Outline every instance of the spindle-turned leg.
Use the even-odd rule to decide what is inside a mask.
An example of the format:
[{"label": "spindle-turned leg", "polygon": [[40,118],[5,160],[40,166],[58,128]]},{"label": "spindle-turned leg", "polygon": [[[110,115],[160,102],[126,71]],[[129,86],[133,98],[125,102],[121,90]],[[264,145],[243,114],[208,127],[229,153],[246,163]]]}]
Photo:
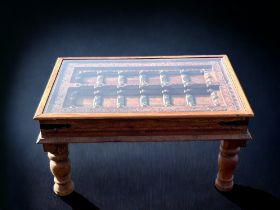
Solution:
[{"label": "spindle-turned leg", "polygon": [[66,144],[45,144],[43,145],[45,153],[46,152],[48,152],[48,157],[50,161],[50,169],[52,173],[54,176],[54,183],[53,190],[57,195],[61,196],[65,196],[71,193],[74,189],[74,185],[71,179],[71,165],[70,161],[68,157],[68,145]]},{"label": "spindle-turned leg", "polygon": [[220,149],[218,159],[218,172],[217,177],[215,183],[216,188],[221,191],[228,191],[232,190],[233,186],[233,178],[234,178],[233,174],[238,162],[238,155],[241,146],[245,146],[245,142],[244,141],[234,140],[222,140],[220,144]]}]

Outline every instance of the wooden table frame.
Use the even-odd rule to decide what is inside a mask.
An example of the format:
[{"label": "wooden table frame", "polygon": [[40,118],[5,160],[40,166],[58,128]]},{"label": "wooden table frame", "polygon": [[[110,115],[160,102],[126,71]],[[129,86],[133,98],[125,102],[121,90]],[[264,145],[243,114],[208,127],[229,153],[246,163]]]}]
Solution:
[{"label": "wooden table frame", "polygon": [[[226,55],[204,55],[200,56],[160,56],[138,57],[70,57],[58,58],[39,105],[35,114],[34,119],[39,121],[41,131],[37,141],[38,144],[42,144],[45,152],[48,152],[48,156],[50,160],[50,167],[51,171],[54,176],[54,192],[61,197],[70,194],[75,188],[70,176],[71,168],[70,160],[68,158],[68,144],[73,143],[129,142],[172,141],[217,140],[221,141],[218,161],[219,169],[215,184],[218,189],[222,191],[228,191],[232,189],[233,185],[233,173],[238,161],[238,153],[241,147],[245,146],[247,140],[252,139],[247,129],[249,120],[254,115],[238,80]],[[186,112],[182,113],[170,112],[154,113],[150,112],[144,113],[75,113],[68,114],[58,113],[44,113],[44,109],[63,60],[70,60],[74,59],[78,60],[111,59],[160,59],[171,58],[221,58],[223,61],[231,77],[233,84],[244,107],[244,110],[236,111],[202,112]],[[120,125],[129,127],[129,129],[119,130]],[[166,129],[168,125],[173,129]],[[146,126],[143,131],[143,122]]]}]

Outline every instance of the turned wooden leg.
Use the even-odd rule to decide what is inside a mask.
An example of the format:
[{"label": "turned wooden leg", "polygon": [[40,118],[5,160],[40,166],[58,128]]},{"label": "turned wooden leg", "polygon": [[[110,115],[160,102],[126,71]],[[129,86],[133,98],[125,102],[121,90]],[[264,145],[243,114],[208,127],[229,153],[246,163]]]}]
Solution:
[{"label": "turned wooden leg", "polygon": [[240,146],[244,146],[244,141],[222,140],[220,145],[220,149],[218,159],[218,172],[217,177],[215,183],[216,188],[221,191],[230,191],[233,187],[233,178],[234,178],[233,174],[238,162],[238,153],[240,150]]},{"label": "turned wooden leg", "polygon": [[74,185],[71,179],[71,165],[70,161],[68,157],[68,145],[66,144],[45,144],[43,145],[45,153],[46,152],[48,152],[48,157],[50,161],[50,169],[52,173],[54,176],[54,184],[53,189],[56,194],[60,196],[65,196],[73,192],[74,188]]}]

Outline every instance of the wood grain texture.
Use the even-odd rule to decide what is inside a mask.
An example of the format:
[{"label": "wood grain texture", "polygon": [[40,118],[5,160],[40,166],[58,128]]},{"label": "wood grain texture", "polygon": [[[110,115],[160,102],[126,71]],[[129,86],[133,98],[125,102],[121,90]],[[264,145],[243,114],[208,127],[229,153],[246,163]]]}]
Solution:
[{"label": "wood grain texture", "polygon": [[202,118],[187,119],[183,118],[166,118],[161,119],[111,119],[81,120],[51,120],[42,122],[40,126],[42,137],[46,138],[58,136],[63,137],[84,137],[117,136],[157,136],[186,135],[219,135],[242,134],[247,132],[248,119],[244,118],[223,119],[217,118],[212,118],[211,120]]},{"label": "wood grain texture", "polygon": [[237,78],[228,59],[226,55],[199,55],[195,56],[151,56],[117,57],[64,57],[57,59],[61,62],[64,60],[96,60],[100,59],[105,60],[113,59],[117,60],[122,59],[159,59],[192,58],[221,58],[226,66],[229,73],[237,91],[238,91],[240,97],[246,108],[245,110],[235,111],[224,111],[202,112],[184,112],[176,113],[169,112],[161,113],[157,112],[149,113],[85,113],[87,114],[80,113],[70,114],[56,113],[48,114],[43,112],[43,107],[45,106],[49,93],[58,71],[57,67],[54,68],[53,73],[45,91],[41,101],[38,109],[34,117],[35,120],[41,121],[51,119],[76,119],[80,118],[87,119],[121,117],[137,118],[146,117],[202,117],[220,116],[221,117],[236,117],[240,116],[245,117],[253,117],[253,113]]},{"label": "wood grain texture", "polygon": [[221,139],[225,139],[231,141],[236,141],[236,139],[243,140],[250,140],[251,136],[249,132],[247,131],[246,133],[230,134],[222,135],[224,134],[206,135],[180,135],[158,136],[123,136],[89,137],[53,137],[43,138],[40,134],[37,140],[38,145],[39,144],[44,144],[65,143],[94,143],[117,142],[159,142],[182,141],[209,141],[211,140],[218,141]]},{"label": "wood grain texture", "polygon": [[48,152],[48,157],[50,161],[50,168],[51,172],[54,176],[54,183],[53,190],[56,194],[60,196],[64,196],[68,195],[73,192],[74,188],[74,185],[71,179],[71,165],[70,161],[68,157],[68,145],[66,144],[46,144],[48,145],[43,145],[45,151]]},{"label": "wood grain texture", "polygon": [[220,118],[227,117],[232,118],[237,117],[235,118],[242,117],[249,117],[249,118],[253,117],[253,115],[249,113],[233,111],[229,112],[223,111],[219,111],[221,112],[190,112],[182,112],[178,113],[174,112],[168,112],[162,113],[158,112],[136,113],[138,112],[132,113],[114,113],[112,116],[112,113],[93,113],[95,114],[89,113],[44,113],[40,115],[34,117],[35,120],[43,121],[46,120],[50,120],[55,119],[53,120],[64,119],[98,119],[109,118],[107,119],[114,118],[128,118],[130,119],[137,118],[141,119],[146,118],[174,118],[172,117],[181,118],[190,118],[203,117],[207,118],[208,116],[209,118],[222,117]]},{"label": "wood grain texture", "polygon": [[63,60],[62,58],[57,58],[56,62],[51,75],[48,82],[44,92],[34,116],[34,119],[36,119],[36,115],[37,116],[43,113],[44,108],[46,104],[50,93],[56,78]]},{"label": "wood grain texture", "polygon": [[[219,171],[215,183],[216,187],[222,191],[228,191],[232,189],[233,185],[233,173],[238,161],[238,153],[241,146],[245,145],[245,140],[252,139],[248,130],[248,125],[249,121],[254,115],[227,56],[223,55],[203,56],[162,56],[140,57],[76,57],[58,58],[52,74],[38,108],[35,114],[34,119],[39,121],[41,131],[37,143],[42,144],[47,152],[50,160],[50,167],[51,171],[54,176],[54,192],[59,195],[64,196],[69,194],[75,189],[70,177],[71,165],[68,156],[68,143],[125,142],[180,141],[203,140],[217,140],[224,139],[221,143],[219,155]],[[233,111],[213,110],[200,111],[168,112],[135,112],[119,113],[115,112],[107,113],[100,112],[76,113],[43,113],[43,111],[63,60],[94,60],[102,59],[106,60],[115,59],[170,59],[172,58],[221,58],[223,64],[238,96],[233,99],[238,100],[240,99],[244,108]]]},{"label": "wood grain texture", "polygon": [[226,68],[230,74],[233,81],[233,83],[239,95],[247,113],[251,115],[252,118],[254,115],[254,114],[249,103],[245,94],[239,81],[233,68],[227,55],[225,55],[224,54],[223,59],[224,64],[225,62]]},{"label": "wood grain texture", "polygon": [[238,162],[238,154],[240,150],[240,146],[244,145],[243,141],[230,141],[222,140],[220,146],[220,150],[218,158],[218,165],[219,169],[215,183],[216,188],[221,191],[228,191],[232,190],[234,182],[233,183],[233,178],[234,178],[233,174]]},{"label": "wood grain texture", "polygon": [[109,60],[114,59],[118,60],[121,59],[164,59],[181,58],[206,58],[219,57],[221,58],[226,55],[177,55],[175,56],[99,56],[89,57],[91,56],[83,57],[59,57],[62,59],[67,60],[71,60],[75,59],[80,60]]},{"label": "wood grain texture", "polygon": [[[82,137],[81,142],[89,142],[91,136],[93,142],[114,141],[149,141],[145,136],[151,136],[150,141],[182,140],[184,136],[187,141],[192,137],[196,140],[200,140],[204,139],[213,140],[217,137],[221,137],[224,139],[230,139],[234,138],[249,139],[250,137],[247,130],[249,120],[253,117],[253,113],[238,80],[226,55],[200,55],[196,56],[164,56],[104,57],[64,57],[58,59],[39,106],[34,118],[39,121],[40,125],[41,133],[43,139],[56,139],[62,138],[64,143],[66,139],[76,142],[73,138]],[[238,111],[220,111],[164,112],[155,112],[103,113],[43,113],[43,110],[62,62],[65,60],[77,60],[90,59],[94,60],[103,59],[107,60],[134,59],[173,59],[176,58],[220,58],[225,66],[243,104],[245,108]],[[129,140],[129,136],[138,137],[133,139]],[[109,140],[104,140],[106,136]],[[116,140],[112,140],[117,136]]]}]

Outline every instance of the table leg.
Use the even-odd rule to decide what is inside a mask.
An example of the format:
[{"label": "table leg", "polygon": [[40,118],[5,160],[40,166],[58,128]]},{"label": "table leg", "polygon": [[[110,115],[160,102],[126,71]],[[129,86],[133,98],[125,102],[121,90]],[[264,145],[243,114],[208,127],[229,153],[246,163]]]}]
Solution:
[{"label": "table leg", "polygon": [[45,144],[43,145],[45,153],[46,152],[48,152],[48,157],[50,161],[50,169],[52,173],[54,176],[54,183],[53,190],[57,195],[61,196],[65,196],[73,192],[74,188],[74,185],[71,179],[71,165],[70,161],[68,157],[68,145],[66,144]]},{"label": "table leg", "polygon": [[232,190],[233,186],[233,178],[234,178],[233,174],[238,162],[238,154],[240,150],[240,146],[243,146],[245,142],[243,141],[235,140],[237,141],[231,140],[222,140],[220,144],[220,149],[218,159],[218,172],[217,177],[215,183],[216,188],[221,191],[228,191]]}]

